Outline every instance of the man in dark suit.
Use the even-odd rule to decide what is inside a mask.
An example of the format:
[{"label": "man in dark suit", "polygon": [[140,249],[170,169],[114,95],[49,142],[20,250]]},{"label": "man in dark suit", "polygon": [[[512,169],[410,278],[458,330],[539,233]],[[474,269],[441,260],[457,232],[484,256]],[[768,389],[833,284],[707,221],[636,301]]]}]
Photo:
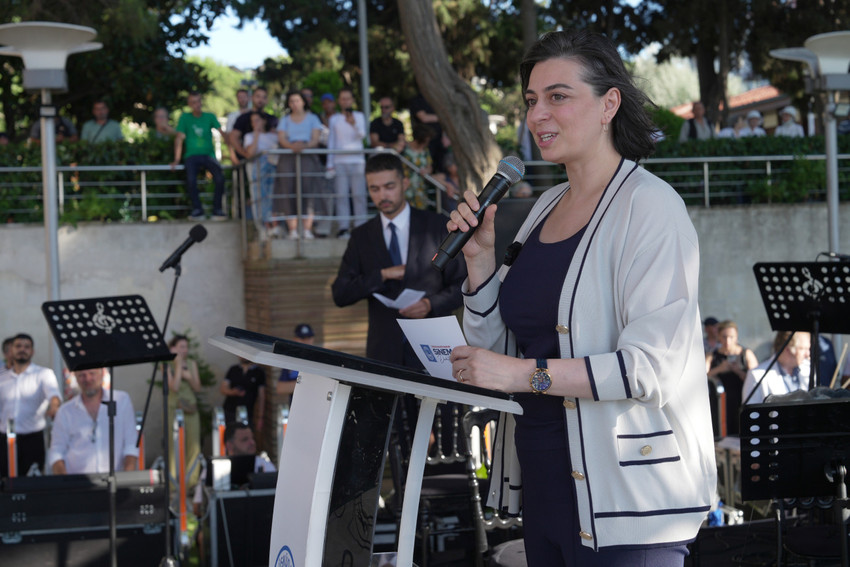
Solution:
[{"label": "man in dark suit", "polygon": [[[332,288],[334,302],[341,308],[367,298],[369,318],[366,352],[367,357],[381,361],[421,369],[422,365],[407,342],[396,320],[400,317],[411,318],[439,317],[449,315],[462,304],[461,285],[466,276],[465,261],[457,257],[441,272],[431,266],[431,260],[447,233],[445,217],[432,212],[415,209],[406,202],[405,193],[408,183],[401,160],[392,153],[379,153],[368,159],[365,171],[369,196],[381,213],[353,231]],[[400,310],[387,307],[374,297],[373,292],[394,299],[405,289],[425,291],[425,296],[417,302]]]}]

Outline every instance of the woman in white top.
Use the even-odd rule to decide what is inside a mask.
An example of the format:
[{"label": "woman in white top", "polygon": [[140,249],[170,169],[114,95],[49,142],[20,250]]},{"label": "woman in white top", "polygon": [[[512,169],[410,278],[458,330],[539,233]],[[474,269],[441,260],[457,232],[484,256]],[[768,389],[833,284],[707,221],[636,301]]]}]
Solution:
[{"label": "woman in white top", "polygon": [[[279,159],[277,169],[279,175],[276,186],[276,201],[275,210],[285,215],[289,239],[299,239],[296,200],[296,160],[304,149],[318,148],[322,126],[318,117],[310,111],[302,94],[295,90],[287,95],[287,104],[288,114],[278,122],[278,139],[281,148],[291,150],[292,153],[282,154]],[[320,191],[318,183],[323,182],[323,171],[317,154],[301,154],[300,161],[303,235],[306,240],[314,237],[312,230],[314,210],[314,198]]]},{"label": "woman in white top", "polygon": [[256,206],[252,208],[253,215],[265,225],[268,236],[277,236],[279,232],[276,221],[270,220],[272,207],[272,194],[277,156],[264,153],[278,147],[278,138],[276,133],[269,130],[268,122],[260,112],[252,111],[250,116],[252,131],[244,135],[244,147],[249,160],[247,167],[251,186],[252,204]]}]

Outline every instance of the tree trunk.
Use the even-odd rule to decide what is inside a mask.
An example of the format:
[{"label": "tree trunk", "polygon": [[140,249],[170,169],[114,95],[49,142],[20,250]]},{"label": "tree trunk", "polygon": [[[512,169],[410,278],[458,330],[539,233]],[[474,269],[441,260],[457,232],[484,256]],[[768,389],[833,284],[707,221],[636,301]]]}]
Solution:
[{"label": "tree trunk", "polygon": [[431,0],[398,0],[399,14],[415,77],[421,92],[439,117],[441,126],[451,141],[463,188],[471,188],[478,192],[483,186],[483,181],[495,172],[502,153],[489,128],[487,113],[481,108],[476,93],[459,76],[451,66],[438,27]]},{"label": "tree trunk", "polygon": [[537,9],[535,0],[521,0],[521,5],[520,12],[523,46],[523,52],[527,51],[537,39]]}]

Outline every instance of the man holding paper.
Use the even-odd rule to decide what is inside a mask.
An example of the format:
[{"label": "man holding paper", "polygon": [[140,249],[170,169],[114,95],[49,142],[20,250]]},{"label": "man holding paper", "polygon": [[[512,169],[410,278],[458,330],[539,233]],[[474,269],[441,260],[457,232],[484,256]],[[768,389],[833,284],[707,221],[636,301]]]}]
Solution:
[{"label": "man holding paper", "polygon": [[380,361],[421,369],[422,365],[405,338],[396,320],[400,318],[417,319],[449,315],[462,304],[460,288],[466,276],[466,267],[461,258],[454,259],[442,273],[431,266],[431,260],[446,234],[445,218],[436,213],[412,208],[404,198],[409,181],[405,176],[402,161],[393,153],[381,153],[373,156],[367,161],[365,173],[369,195],[379,212],[377,216],[353,230],[332,289],[334,301],[340,308],[367,298],[369,323],[366,350],[367,357]]}]

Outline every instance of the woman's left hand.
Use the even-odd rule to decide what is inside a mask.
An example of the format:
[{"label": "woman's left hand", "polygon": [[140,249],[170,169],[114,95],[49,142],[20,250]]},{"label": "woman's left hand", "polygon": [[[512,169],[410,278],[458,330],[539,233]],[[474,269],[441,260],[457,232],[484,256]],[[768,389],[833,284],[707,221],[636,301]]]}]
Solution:
[{"label": "woman's left hand", "polygon": [[463,345],[454,348],[450,358],[452,362],[452,374],[458,381],[478,386],[505,392],[522,391],[523,381],[527,381],[532,372],[528,368],[528,361],[496,353],[485,349]]}]

